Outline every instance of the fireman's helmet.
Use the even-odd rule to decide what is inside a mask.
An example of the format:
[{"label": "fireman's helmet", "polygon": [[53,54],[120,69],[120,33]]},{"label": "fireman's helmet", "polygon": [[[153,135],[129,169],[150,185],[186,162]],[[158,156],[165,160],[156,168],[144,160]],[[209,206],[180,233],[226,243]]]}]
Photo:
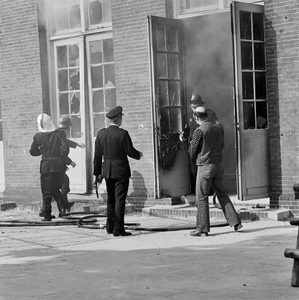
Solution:
[{"label": "fireman's helmet", "polygon": [[71,127],[72,125],[71,119],[67,116],[61,116],[59,120],[59,128],[63,129],[67,129]]}]

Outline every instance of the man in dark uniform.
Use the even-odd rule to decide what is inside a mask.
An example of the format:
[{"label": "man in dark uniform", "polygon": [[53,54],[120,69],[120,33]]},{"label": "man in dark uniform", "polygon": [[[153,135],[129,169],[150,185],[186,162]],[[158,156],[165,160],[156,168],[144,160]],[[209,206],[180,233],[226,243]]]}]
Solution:
[{"label": "man in dark uniform", "polygon": [[65,172],[69,149],[66,143],[66,136],[64,132],[61,132],[55,129],[51,119],[48,115],[43,113],[38,116],[37,121],[38,127],[40,132],[34,135],[32,144],[29,152],[33,156],[42,156],[40,167],[40,178],[43,201],[42,209],[43,221],[50,221],[53,217],[51,214],[52,208],[51,206],[52,196],[57,203],[60,215],[64,211],[62,203],[62,195],[60,191],[63,181],[63,177]]},{"label": "man in dark uniform", "polygon": [[[202,97],[198,94],[194,92],[191,97],[190,104],[190,110],[187,115],[187,123],[184,129],[184,130],[179,137],[182,142],[187,141],[189,144],[192,138],[192,137],[195,130],[198,126],[194,118],[194,111],[197,107],[202,106],[207,102],[202,101]],[[189,155],[190,177],[191,193],[195,195],[195,188],[197,168],[195,159],[190,156]],[[212,109],[206,108],[207,113],[209,121],[218,125],[223,129],[223,127],[219,121],[218,118],[216,114]]]},{"label": "man in dark uniform", "polygon": [[224,170],[222,164],[222,152],[224,145],[224,135],[221,127],[213,123],[208,120],[207,110],[203,107],[199,107],[195,109],[194,114],[196,122],[199,126],[195,129],[188,151],[191,156],[196,160],[197,169],[196,188],[196,204],[197,208],[196,229],[189,233],[193,236],[208,236],[210,229],[209,206],[208,198],[211,185],[217,196],[223,212],[229,225],[234,227],[236,231],[242,228],[241,220],[223,186],[223,180]]},{"label": "man in dark uniform", "polygon": [[[97,133],[95,144],[94,165],[95,187],[101,178],[105,178],[107,193],[107,215],[106,230],[108,234],[112,234],[115,236],[127,236],[132,234],[125,231],[124,226],[125,203],[131,174],[130,168],[128,160],[128,156],[138,160],[142,157],[142,153],[134,148],[129,133],[125,130],[120,128],[122,121],[122,106],[118,106],[106,113],[106,117],[110,120],[110,127],[102,129]],[[102,164],[102,158],[103,160],[103,167]]]}]

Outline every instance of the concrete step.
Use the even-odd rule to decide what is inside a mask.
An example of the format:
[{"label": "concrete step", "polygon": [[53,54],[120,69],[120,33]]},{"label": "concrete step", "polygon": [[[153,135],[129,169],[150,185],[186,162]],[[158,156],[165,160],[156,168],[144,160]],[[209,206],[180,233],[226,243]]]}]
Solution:
[{"label": "concrete step", "polygon": [[[235,207],[241,218],[243,220],[255,221],[260,220],[265,220],[286,221],[293,217],[291,210],[282,209],[258,208],[239,208],[235,206]],[[142,209],[142,214],[149,216],[169,217],[184,218],[193,218],[195,219],[197,211],[195,205],[189,204],[182,205],[173,205],[167,206],[159,205]],[[210,208],[210,218],[222,220],[226,220],[221,209],[216,208],[211,205]]]}]

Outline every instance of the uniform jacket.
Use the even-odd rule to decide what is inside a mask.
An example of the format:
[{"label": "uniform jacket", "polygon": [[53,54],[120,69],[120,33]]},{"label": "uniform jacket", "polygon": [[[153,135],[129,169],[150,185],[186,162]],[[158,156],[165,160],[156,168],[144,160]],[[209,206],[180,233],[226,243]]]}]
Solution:
[{"label": "uniform jacket", "polygon": [[40,173],[44,174],[45,173],[50,173],[62,171],[66,171],[66,167],[69,149],[66,143],[66,137],[65,133],[57,130],[49,132],[40,132],[34,135],[32,144],[29,152],[33,156],[42,156],[40,166]]},{"label": "uniform jacket", "polygon": [[[105,178],[111,179],[120,178],[128,178],[131,176],[131,172],[128,160],[128,156],[135,159],[139,160],[141,157],[139,151],[134,148],[130,137],[127,131],[115,125],[110,125],[108,128],[102,129],[98,132],[95,143],[94,168],[94,175],[96,176],[101,175]],[[102,159],[104,159],[103,166],[102,165]]]}]

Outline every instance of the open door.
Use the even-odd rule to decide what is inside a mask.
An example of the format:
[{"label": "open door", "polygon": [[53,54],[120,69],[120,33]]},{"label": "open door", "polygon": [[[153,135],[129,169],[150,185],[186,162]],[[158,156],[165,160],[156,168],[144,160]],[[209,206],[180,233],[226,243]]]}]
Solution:
[{"label": "open door", "polygon": [[233,1],[231,5],[232,23],[233,38],[235,89],[235,102],[237,129],[238,163],[238,195],[241,200],[253,199],[269,197],[270,188],[269,136],[268,117],[268,107],[266,73],[265,46],[264,19],[264,7],[261,5],[247,4]]},{"label": "open door", "polygon": [[157,194],[158,198],[163,197],[178,196],[188,194],[190,189],[189,185],[187,143],[179,143],[179,134],[182,130],[185,123],[183,120],[186,114],[186,109],[184,93],[185,88],[184,79],[183,31],[180,21],[172,19],[150,16],[149,21],[152,85],[154,122],[157,159],[156,163],[157,185]]}]

